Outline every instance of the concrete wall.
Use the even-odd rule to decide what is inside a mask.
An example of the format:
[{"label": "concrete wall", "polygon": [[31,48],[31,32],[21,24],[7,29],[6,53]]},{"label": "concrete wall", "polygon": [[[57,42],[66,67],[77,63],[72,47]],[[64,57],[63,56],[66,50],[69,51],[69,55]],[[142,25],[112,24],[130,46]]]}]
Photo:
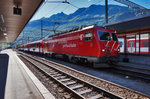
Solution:
[{"label": "concrete wall", "polygon": [[126,55],[120,55],[120,61],[123,61],[124,58],[128,58],[130,63],[133,63],[146,65],[150,65],[150,56],[143,56],[129,55],[124,56]]}]

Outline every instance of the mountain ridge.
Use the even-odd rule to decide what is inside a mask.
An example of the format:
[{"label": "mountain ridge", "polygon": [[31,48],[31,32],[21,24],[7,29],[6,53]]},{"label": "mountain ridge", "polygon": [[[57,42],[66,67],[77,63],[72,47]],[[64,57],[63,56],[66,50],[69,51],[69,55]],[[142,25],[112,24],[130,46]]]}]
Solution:
[{"label": "mountain ridge", "polygon": [[[32,21],[28,23],[29,24],[25,27],[24,31],[29,30],[33,32],[31,33],[26,33],[25,32],[24,37],[32,36],[32,37],[36,36],[36,37],[41,35],[41,21],[42,19],[43,24],[42,28],[44,36],[43,37],[47,36],[48,35],[52,35],[53,33],[54,24],[57,28],[58,25],[53,23],[58,22],[60,23],[60,25],[57,30],[61,31],[76,27],[83,25],[92,25],[90,24],[104,25],[105,23],[105,6],[103,5],[94,5],[94,4],[90,6],[85,8],[85,7],[77,9],[74,13],[68,14],[68,15],[63,12],[58,13],[51,16],[47,18],[43,17],[41,19],[37,20]],[[109,23],[115,22],[129,18],[137,16],[140,13],[138,12],[134,12],[134,10],[130,9],[127,7],[116,5],[108,5]],[[39,40],[37,39],[31,38],[30,42],[31,41],[32,41]],[[21,36],[17,39],[17,41],[21,40]],[[46,29],[50,31],[45,31]],[[23,35],[22,33],[20,34]],[[24,39],[26,39],[25,37]],[[40,39],[42,38],[38,38]]]}]

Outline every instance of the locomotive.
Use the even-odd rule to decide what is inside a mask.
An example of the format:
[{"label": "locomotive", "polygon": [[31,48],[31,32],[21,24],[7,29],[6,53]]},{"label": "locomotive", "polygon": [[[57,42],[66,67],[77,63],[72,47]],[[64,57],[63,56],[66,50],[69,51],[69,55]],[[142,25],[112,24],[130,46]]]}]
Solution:
[{"label": "locomotive", "polygon": [[[27,47],[29,52],[41,53],[48,56],[53,57],[59,57],[67,59],[73,62],[87,62],[97,64],[101,63],[105,63],[116,64],[118,61],[119,60],[120,48],[117,36],[115,31],[113,30],[109,30],[99,26],[95,25],[90,25],[92,26],[81,27],[73,29],[59,33],[56,34],[48,37],[48,38],[38,41],[22,45],[21,44],[18,48],[22,50],[27,51]],[[20,48],[24,46],[27,46],[23,48]],[[37,50],[32,50],[35,49]]]}]

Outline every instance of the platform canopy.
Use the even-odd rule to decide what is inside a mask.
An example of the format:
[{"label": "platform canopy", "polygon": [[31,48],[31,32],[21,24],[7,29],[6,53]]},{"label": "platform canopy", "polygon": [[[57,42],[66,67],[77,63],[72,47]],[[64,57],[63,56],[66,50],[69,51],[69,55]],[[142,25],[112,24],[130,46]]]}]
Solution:
[{"label": "platform canopy", "polygon": [[104,27],[108,29],[112,29],[117,31],[117,33],[123,33],[127,32],[138,31],[146,29],[150,29],[150,14],[145,14],[147,15],[141,15],[141,16],[128,19],[120,21],[121,22],[111,23],[104,26]]},{"label": "platform canopy", "polygon": [[22,31],[26,25],[44,1],[45,0],[0,0],[0,43],[9,43],[15,41],[16,39]]}]

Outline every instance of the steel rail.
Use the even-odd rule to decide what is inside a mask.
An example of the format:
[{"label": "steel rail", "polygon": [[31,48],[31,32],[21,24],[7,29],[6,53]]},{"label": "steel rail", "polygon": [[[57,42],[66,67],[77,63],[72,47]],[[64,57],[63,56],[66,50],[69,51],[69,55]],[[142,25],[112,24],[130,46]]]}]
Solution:
[{"label": "steel rail", "polygon": [[[48,75],[50,77],[66,89],[71,93],[73,93],[73,96],[80,99],[87,99],[87,97],[84,95],[94,92],[92,93],[97,93],[97,94],[90,96],[89,95],[88,99],[96,99],[100,98],[113,99],[122,99],[121,97],[117,96],[112,93],[108,92],[90,84],[85,81],[83,81],[77,78],[73,77],[72,76],[65,73],[59,70],[52,67],[49,66],[51,65],[48,65],[38,60],[33,58],[33,57],[26,56],[22,56],[22,57],[33,65],[41,71],[46,75]],[[45,66],[49,68],[50,68],[51,73],[44,70],[41,65]],[[86,88],[85,90],[77,91],[74,89],[80,89],[82,88]],[[36,62],[40,63],[41,64],[37,64],[39,65],[38,67]],[[62,76],[64,76],[66,77],[61,79]],[[71,86],[68,85],[72,85],[75,84],[77,85]],[[67,82],[67,83],[64,82],[68,81]],[[35,62],[32,61],[34,60]]]},{"label": "steel rail", "polygon": [[[84,73],[78,71],[65,66],[66,65],[62,65],[48,60],[37,57],[35,58],[37,59],[33,58],[36,60],[39,59],[43,62],[45,62],[44,64],[46,65],[53,64],[55,68],[59,69],[61,71],[65,71],[65,73],[70,75],[81,80],[81,81],[85,81],[89,84],[93,84],[93,82],[96,82],[95,85],[92,86],[94,86],[101,89],[101,90],[105,90],[107,92],[112,93],[117,96],[120,96],[122,98],[129,99],[133,98],[131,99],[150,99],[150,96],[148,96],[144,94],[131,89],[127,88],[111,82],[95,77]],[[29,57],[32,57],[29,55],[25,54]],[[118,89],[116,90],[114,90],[110,88]],[[86,79],[84,78],[88,78],[88,80]],[[31,58],[35,57],[35,56],[32,56],[33,57]],[[24,54],[23,52],[22,54]],[[78,76],[79,75],[81,76]]]}]

